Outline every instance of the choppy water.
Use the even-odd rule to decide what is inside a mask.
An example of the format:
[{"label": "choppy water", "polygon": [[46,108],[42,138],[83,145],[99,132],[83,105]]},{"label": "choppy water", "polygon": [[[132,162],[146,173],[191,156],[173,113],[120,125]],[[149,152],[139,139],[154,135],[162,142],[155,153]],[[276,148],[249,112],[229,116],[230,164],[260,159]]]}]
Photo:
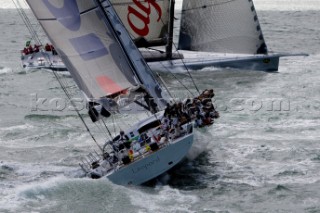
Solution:
[{"label": "choppy water", "polygon": [[[52,73],[44,71],[25,72],[20,68],[19,49],[24,45],[28,32],[20,20],[14,21],[18,14],[13,10],[0,10],[1,41],[0,66],[0,189],[0,212],[267,212],[320,212],[320,71],[319,58],[320,36],[320,11],[259,11],[260,20],[269,49],[278,52],[309,52],[309,57],[282,58],[279,73],[269,73],[208,68],[192,74],[200,88],[215,88],[217,98],[216,103],[220,111],[221,117],[207,135],[203,135],[200,139],[203,143],[209,143],[207,150],[194,160],[184,162],[180,168],[168,174],[164,184],[159,183],[152,187],[126,187],[118,186],[104,180],[91,180],[80,178],[81,174],[77,165],[81,156],[96,148],[77,116],[72,110],[57,110],[51,101],[37,107],[35,100],[65,97]],[[176,93],[181,93],[184,89],[169,75],[164,75],[169,87]],[[184,74],[177,74],[187,86],[193,87],[188,77]],[[135,120],[128,116],[119,123],[123,128]],[[65,81],[72,85],[72,80],[66,77]],[[67,102],[58,102],[67,106]]]}]

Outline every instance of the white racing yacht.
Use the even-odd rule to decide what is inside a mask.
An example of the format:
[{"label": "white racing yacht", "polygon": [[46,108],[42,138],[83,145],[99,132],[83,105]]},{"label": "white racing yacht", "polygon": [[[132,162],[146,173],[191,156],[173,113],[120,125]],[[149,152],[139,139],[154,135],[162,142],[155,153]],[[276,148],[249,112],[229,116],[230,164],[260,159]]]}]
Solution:
[{"label": "white racing yacht", "polygon": [[[91,121],[100,126],[102,132],[110,132],[103,140],[103,147],[90,129],[82,115],[77,111],[81,120],[99,149],[95,154],[89,154],[89,158],[80,165],[89,178],[107,178],[117,184],[141,184],[162,174],[178,163],[186,156],[194,141],[193,122],[198,128],[213,124],[213,118],[219,117],[210,100],[213,96],[213,90],[207,90],[195,97],[189,99],[183,103],[176,103],[173,108],[170,104],[170,93],[160,78],[153,73],[143,58],[118,16],[109,0],[95,0],[91,1],[83,0],[26,0],[59,55],[68,69],[75,82],[87,101],[88,111]],[[114,139],[105,122],[108,117],[120,112],[124,107],[130,107],[131,111],[139,107],[151,113],[147,118],[135,124]],[[64,80],[56,74],[57,79],[65,93],[72,103],[72,93]],[[171,123],[165,119],[172,119]]]}]

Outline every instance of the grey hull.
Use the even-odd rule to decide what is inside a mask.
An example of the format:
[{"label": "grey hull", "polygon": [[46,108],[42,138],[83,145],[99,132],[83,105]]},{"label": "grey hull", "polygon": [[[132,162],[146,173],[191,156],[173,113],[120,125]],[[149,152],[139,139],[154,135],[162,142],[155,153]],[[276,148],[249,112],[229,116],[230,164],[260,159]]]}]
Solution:
[{"label": "grey hull", "polygon": [[219,61],[212,61],[208,60],[208,61],[191,62],[187,62],[185,63],[188,68],[194,70],[212,66],[216,67],[227,68],[232,68],[245,70],[249,70],[266,71],[271,72],[278,71],[279,63],[279,56],[267,56],[263,57],[256,58],[238,59],[234,59]]},{"label": "grey hull", "polygon": [[190,134],[183,137],[176,142],[165,147],[147,156],[142,159],[132,163],[106,176],[110,180],[115,184],[124,185],[138,185],[148,181],[155,178],[160,175],[164,173],[180,162],[187,154],[191,147],[193,143],[193,134]]},{"label": "grey hull", "polygon": [[251,70],[264,71],[271,72],[278,71],[279,64],[279,60],[280,56],[278,55],[264,55],[260,56],[255,56],[237,57],[231,58],[233,57],[225,58],[216,57],[208,58],[210,57],[196,58],[186,58],[182,59],[170,60],[159,62],[150,62],[148,63],[151,68],[158,71],[166,71],[169,69],[183,68],[187,67],[189,69],[195,70],[202,69],[206,67],[234,68],[244,70]]},{"label": "grey hull", "polygon": [[[190,69],[195,70],[201,69],[207,67],[211,67],[232,68],[244,70],[252,70],[272,72],[278,71],[280,57],[293,56],[307,56],[307,54],[259,54],[255,55],[241,54],[229,54],[213,53],[205,52],[183,51],[182,50],[178,52],[183,55],[183,59],[176,59],[172,60],[164,59],[161,61],[157,61],[153,60],[148,63],[153,70],[166,72],[169,70],[178,68],[183,69],[186,67]],[[157,57],[156,51],[148,54]]]}]

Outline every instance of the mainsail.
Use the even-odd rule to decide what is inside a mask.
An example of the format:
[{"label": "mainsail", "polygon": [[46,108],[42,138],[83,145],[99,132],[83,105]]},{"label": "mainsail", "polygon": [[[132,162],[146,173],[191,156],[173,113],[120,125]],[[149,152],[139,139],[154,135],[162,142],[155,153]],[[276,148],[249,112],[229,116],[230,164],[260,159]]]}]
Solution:
[{"label": "mainsail", "polygon": [[[160,87],[147,64],[143,60],[139,52],[128,35],[123,26],[110,5],[109,1],[66,0],[26,0],[32,10],[67,67],[78,86],[85,94],[89,101],[102,103],[104,107],[110,110],[112,106],[107,106],[106,102],[115,101],[116,98],[124,94],[128,97],[133,98],[132,93],[146,95],[155,99],[155,101],[162,99],[162,95]],[[100,5],[103,2],[105,9]],[[129,100],[128,103],[136,100]],[[159,100],[158,105],[162,103]]]},{"label": "mainsail", "polygon": [[169,0],[111,0],[112,5],[125,26],[129,33],[139,46],[159,45],[163,45],[167,42],[166,39],[168,33],[169,11]]},{"label": "mainsail", "polygon": [[267,54],[267,49],[258,19],[252,0],[184,0],[182,10],[180,35],[179,44],[179,49],[187,50],[213,52],[232,53],[259,54]]}]

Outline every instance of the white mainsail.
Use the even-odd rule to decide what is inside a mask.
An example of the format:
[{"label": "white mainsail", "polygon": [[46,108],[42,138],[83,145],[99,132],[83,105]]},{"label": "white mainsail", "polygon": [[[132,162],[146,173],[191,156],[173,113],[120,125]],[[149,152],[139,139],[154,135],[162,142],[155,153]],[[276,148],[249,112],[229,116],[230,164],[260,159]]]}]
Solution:
[{"label": "white mainsail", "polygon": [[[147,91],[151,97],[161,99],[162,96],[160,87],[146,63],[141,59],[140,54],[130,38],[126,40],[119,37],[126,33],[122,33],[125,29],[118,19],[114,17],[107,19],[106,15],[113,15],[109,12],[104,11],[96,1],[76,0],[27,0],[30,7],[58,52],[79,87],[85,94],[90,99],[94,100],[98,99],[113,98],[119,94],[128,93],[142,86],[142,92]],[[112,10],[112,6],[108,9]],[[113,27],[117,24],[117,28]]]},{"label": "white mainsail", "polygon": [[157,40],[163,44],[167,41],[163,38],[167,37],[168,30],[169,14],[169,0],[111,0],[112,5],[131,36],[135,39],[143,38],[149,42],[156,41]]},{"label": "white mainsail", "polygon": [[179,49],[186,50],[211,52],[232,53],[257,54],[267,54],[267,49],[258,19],[252,0],[184,0],[182,8],[181,24],[179,44]]}]

